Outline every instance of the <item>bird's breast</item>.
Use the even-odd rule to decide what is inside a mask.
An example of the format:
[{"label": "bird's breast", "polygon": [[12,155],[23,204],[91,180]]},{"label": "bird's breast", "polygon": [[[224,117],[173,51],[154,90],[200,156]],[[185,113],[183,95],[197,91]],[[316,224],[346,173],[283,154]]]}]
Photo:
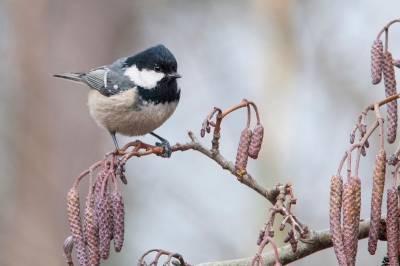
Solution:
[{"label": "bird's breast", "polygon": [[155,104],[154,102],[150,101],[141,100],[139,107],[137,104],[137,93],[136,89],[131,89],[121,94],[108,97],[103,95],[95,90],[90,90],[88,104],[91,115],[98,125],[105,128],[110,132],[114,132],[129,136],[137,136],[144,135],[155,130],[163,124],[173,113],[178,105],[178,101],[175,101]]}]

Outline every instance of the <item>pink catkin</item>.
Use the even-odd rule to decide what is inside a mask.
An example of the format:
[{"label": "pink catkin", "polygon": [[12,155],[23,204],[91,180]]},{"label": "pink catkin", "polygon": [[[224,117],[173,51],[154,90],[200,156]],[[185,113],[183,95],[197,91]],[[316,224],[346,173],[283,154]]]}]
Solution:
[{"label": "pink catkin", "polygon": [[94,195],[94,206],[95,210],[94,215],[94,226],[98,232],[99,225],[97,224],[99,223],[98,212],[96,209],[102,196],[101,193],[102,183],[104,179],[106,176],[106,172],[103,170],[99,172],[96,178],[95,184]]},{"label": "pink catkin", "polygon": [[108,205],[107,198],[104,196],[99,199],[97,208],[96,209],[98,220],[99,232],[100,248],[100,252],[101,258],[106,259],[109,257],[110,247],[110,228],[109,226],[110,224],[108,212]]},{"label": "pink catkin", "polygon": [[356,262],[356,258],[358,247],[358,243],[359,225],[361,210],[361,181],[359,177],[351,177],[351,181],[353,185],[354,189],[355,205],[354,204],[355,213],[356,217],[355,218],[353,230],[354,230],[353,237],[354,235],[353,242],[354,250],[352,261]]},{"label": "pink catkin", "polygon": [[116,252],[120,252],[122,248],[124,240],[124,220],[125,216],[124,207],[124,203],[121,192],[117,190],[111,194],[111,198],[113,203],[113,207],[114,229],[114,247]]},{"label": "pink catkin", "polygon": [[89,254],[89,261],[91,266],[99,266],[100,264],[100,259],[99,242],[98,231],[95,229],[94,224],[94,209],[91,205],[90,207],[87,206],[85,210],[85,222],[87,238],[87,243]]},{"label": "pink catkin", "polygon": [[398,255],[398,246],[399,228],[398,219],[399,215],[398,210],[398,194],[396,189],[387,189],[387,219],[386,223],[387,237],[388,255],[390,264],[392,266],[399,266]]},{"label": "pink catkin", "polygon": [[[393,60],[391,52],[386,51],[384,55],[384,65],[383,69],[385,88],[385,93],[387,97],[391,96],[397,93],[396,85],[395,72],[392,62]],[[397,99],[387,103],[387,139],[388,143],[394,143],[396,139],[397,130],[398,116],[398,112]]]},{"label": "pink catkin", "polygon": [[74,241],[78,259],[81,266],[88,266],[89,264],[87,257],[84,239],[83,235],[83,231],[80,219],[80,214],[79,197],[77,189],[71,189],[68,193],[67,200],[67,204],[68,214],[71,232]]},{"label": "pink catkin", "polygon": [[250,129],[246,128],[242,131],[239,144],[237,152],[235,168],[237,174],[241,176],[242,175],[246,173],[246,169],[248,160],[248,151],[252,133]]},{"label": "pink catkin", "polygon": [[263,139],[264,131],[264,129],[262,125],[260,124],[254,128],[253,133],[251,136],[251,139],[248,150],[248,156],[253,159],[257,159],[260,151]]},{"label": "pink catkin", "polygon": [[357,236],[354,236],[354,231],[355,223],[357,215],[356,214],[356,210],[354,207],[356,203],[355,196],[355,192],[353,182],[346,182],[343,187],[343,199],[342,197],[343,203],[343,242],[348,265],[355,265],[354,259],[356,252],[354,244],[354,240]]},{"label": "pink catkin", "polygon": [[377,248],[378,236],[378,229],[380,224],[382,203],[385,182],[386,166],[386,153],[384,150],[380,150],[376,156],[375,160],[375,164],[373,178],[373,185],[371,203],[371,218],[369,235],[368,246],[368,250],[371,255],[375,254]]},{"label": "pink catkin", "polygon": [[382,76],[383,55],[383,45],[381,40],[374,40],[372,44],[371,55],[371,70],[372,84],[376,84],[380,83]]},{"label": "pink catkin", "polygon": [[343,242],[343,237],[341,229],[341,215],[342,199],[343,187],[342,189],[343,181],[341,175],[334,175],[331,180],[330,199],[330,228],[334,250],[339,264],[341,266],[345,266],[347,265]]},{"label": "pink catkin", "polygon": [[107,175],[105,171],[101,171],[97,176],[95,185],[94,206],[94,225],[95,229],[99,231],[99,240],[100,254],[101,258],[106,259],[109,257],[110,247],[110,234],[111,236],[110,227],[110,219],[108,209],[107,188],[107,181],[105,184],[103,193],[101,193],[102,187],[103,182]]}]

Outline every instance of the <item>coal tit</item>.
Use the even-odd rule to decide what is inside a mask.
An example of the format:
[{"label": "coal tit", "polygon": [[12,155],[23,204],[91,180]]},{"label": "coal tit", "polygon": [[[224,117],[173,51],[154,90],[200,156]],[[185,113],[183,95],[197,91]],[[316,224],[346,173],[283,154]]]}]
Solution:
[{"label": "coal tit", "polygon": [[61,74],[54,74],[54,76],[74,81],[88,85],[91,89],[88,98],[88,104],[91,115],[98,125],[108,130],[112,136],[116,149],[120,150],[115,135],[117,133],[127,136],[140,136],[149,133],[159,139],[162,143],[155,144],[166,148],[163,157],[170,157],[172,152],[168,141],[155,134],[153,131],[162,125],[174,113],[180,98],[180,91],[176,79],[182,77],[177,72],[177,62],[173,54],[163,45],[158,45],[130,57],[121,58],[110,65],[97,68],[87,72],[73,72]]}]

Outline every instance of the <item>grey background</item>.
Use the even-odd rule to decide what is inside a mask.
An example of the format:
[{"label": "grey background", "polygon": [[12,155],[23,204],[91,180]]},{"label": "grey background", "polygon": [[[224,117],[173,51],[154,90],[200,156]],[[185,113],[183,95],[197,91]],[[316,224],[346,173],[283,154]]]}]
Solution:
[{"label": "grey background", "polygon": [[[79,174],[114,147],[108,132],[98,128],[90,116],[86,105],[88,89],[80,85],[52,78],[51,73],[86,70],[110,63],[121,57],[134,54],[160,42],[172,51],[178,60],[182,98],[175,114],[156,132],[173,143],[189,141],[186,131],[191,130],[198,134],[204,117],[216,106],[225,109],[246,98],[259,104],[263,124],[266,129],[262,151],[258,160],[249,162],[248,170],[265,188],[291,181],[298,203],[292,211],[314,230],[328,228],[329,183],[348,144],[349,135],[360,112],[370,102],[384,98],[383,85],[373,86],[370,80],[370,45],[378,32],[388,21],[398,17],[399,1],[198,1],[58,0],[4,1],[0,2],[0,93],[0,147],[2,151],[0,165],[0,265],[66,265],[62,253],[62,243],[69,233],[66,209],[66,194]],[[258,248],[255,243],[271,204],[236,180],[233,176],[198,152],[176,153],[168,160],[152,156],[129,160],[127,167],[128,186],[121,187],[127,212],[125,243],[120,254],[113,253],[102,265],[134,265],[141,254],[154,247],[181,253],[189,263],[227,260],[253,256]],[[246,110],[241,110],[229,116],[222,124],[221,153],[234,161],[240,133],[245,124]],[[362,196],[362,217],[368,217],[374,156],[378,150],[378,137],[375,133],[370,141],[371,147],[361,162]],[[365,239],[359,245],[357,265],[378,265],[386,251],[385,243],[380,243],[376,256],[369,256]],[[293,265],[337,265],[333,250],[329,249],[299,261]],[[394,24],[390,39],[390,51],[398,58],[399,28]],[[78,186],[83,199],[87,190],[87,181]],[[278,247],[282,245],[285,232],[277,234]],[[117,136],[121,145],[133,139]],[[211,139],[208,134],[201,142],[209,146]],[[153,137],[142,137],[143,142],[155,142]],[[368,116],[367,123],[372,124],[373,118]]]}]

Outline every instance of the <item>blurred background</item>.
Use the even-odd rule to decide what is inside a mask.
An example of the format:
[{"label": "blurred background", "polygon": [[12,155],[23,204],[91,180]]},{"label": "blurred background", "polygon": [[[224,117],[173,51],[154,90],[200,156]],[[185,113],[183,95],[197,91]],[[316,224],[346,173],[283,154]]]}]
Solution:
[{"label": "blurred background", "polygon": [[[179,73],[184,77],[178,81],[182,90],[181,101],[174,115],[156,132],[173,143],[189,141],[186,130],[192,130],[199,136],[202,121],[215,106],[225,109],[246,98],[258,104],[263,125],[266,129],[262,152],[258,160],[249,162],[248,171],[266,188],[291,181],[298,203],[292,211],[314,230],[329,228],[328,213],[330,179],[349,144],[349,135],[362,109],[372,101],[384,98],[383,84],[372,86],[370,75],[370,45],[380,29],[389,21],[399,17],[400,1],[306,1],[214,1],[46,0],[0,0],[0,77],[2,81],[0,103],[0,202],[0,265],[66,265],[61,244],[70,234],[66,210],[66,195],[77,176],[114,147],[111,137],[91,120],[86,103],[88,87],[50,77],[52,73],[86,70],[111,63],[121,57],[132,55],[160,42],[170,49],[177,59]],[[169,160],[153,156],[131,159],[127,165],[128,185],[121,188],[125,201],[126,215],[125,244],[120,254],[111,251],[111,257],[101,265],[135,265],[138,258],[149,249],[158,248],[181,253],[190,264],[252,257],[257,251],[256,241],[271,204],[252,190],[236,181],[235,177],[202,154],[192,151],[174,153]],[[234,160],[240,133],[246,123],[246,110],[241,110],[228,116],[222,124],[221,153],[230,160]],[[370,141],[371,147],[361,162],[362,194],[362,217],[369,217],[370,199],[374,157],[378,149],[378,135],[374,134]],[[386,251],[386,243],[380,243],[376,256],[369,256],[366,241],[362,240],[359,245],[357,265],[378,265]],[[337,265],[333,250],[329,249],[298,261],[293,265]],[[395,58],[399,58],[400,31],[398,24],[391,28],[390,48]],[[86,180],[79,185],[81,200],[86,196],[88,184]],[[134,139],[117,136],[120,145]],[[211,136],[207,135],[201,142],[210,146]],[[279,247],[286,232],[277,234]],[[151,137],[142,137],[141,140],[151,143],[156,141]],[[367,123],[372,125],[373,117],[368,116]],[[388,154],[396,149],[393,144],[388,150]]]}]

